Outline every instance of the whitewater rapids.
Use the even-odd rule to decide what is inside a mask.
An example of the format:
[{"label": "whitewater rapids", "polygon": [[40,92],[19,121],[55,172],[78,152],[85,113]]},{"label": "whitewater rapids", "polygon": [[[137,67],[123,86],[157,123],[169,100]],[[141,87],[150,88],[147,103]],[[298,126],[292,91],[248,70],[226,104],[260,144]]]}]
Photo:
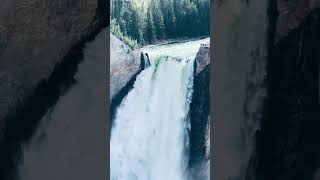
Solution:
[{"label": "whitewater rapids", "polygon": [[118,108],[111,133],[110,148],[110,166],[111,180],[187,180],[187,168],[189,156],[188,152],[190,123],[188,116],[189,109],[192,93],[194,60],[201,43],[208,41],[207,39],[175,45],[151,46],[143,50],[148,53],[151,60],[151,66],[140,73],[137,77],[133,88],[124,99]]}]

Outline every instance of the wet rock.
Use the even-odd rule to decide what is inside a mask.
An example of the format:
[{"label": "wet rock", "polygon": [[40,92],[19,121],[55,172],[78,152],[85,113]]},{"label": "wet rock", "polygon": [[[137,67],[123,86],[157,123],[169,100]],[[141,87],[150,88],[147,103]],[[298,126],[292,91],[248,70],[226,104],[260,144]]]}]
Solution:
[{"label": "wet rock", "polygon": [[198,74],[206,68],[210,63],[210,49],[209,45],[201,45],[201,48],[200,46],[198,53],[197,51],[196,60],[196,75]]}]

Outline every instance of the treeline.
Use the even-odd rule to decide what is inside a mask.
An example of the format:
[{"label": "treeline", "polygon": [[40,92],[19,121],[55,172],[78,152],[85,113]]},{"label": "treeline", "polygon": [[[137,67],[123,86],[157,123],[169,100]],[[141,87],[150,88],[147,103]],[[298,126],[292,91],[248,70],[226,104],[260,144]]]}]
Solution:
[{"label": "treeline", "polygon": [[210,0],[111,0],[111,26],[115,26],[118,28],[111,27],[111,29],[118,29],[116,33],[120,33],[130,41],[139,43],[140,44],[145,44],[152,43],[156,40],[160,40],[172,38],[187,37],[194,37],[204,35],[209,35],[210,27]]}]

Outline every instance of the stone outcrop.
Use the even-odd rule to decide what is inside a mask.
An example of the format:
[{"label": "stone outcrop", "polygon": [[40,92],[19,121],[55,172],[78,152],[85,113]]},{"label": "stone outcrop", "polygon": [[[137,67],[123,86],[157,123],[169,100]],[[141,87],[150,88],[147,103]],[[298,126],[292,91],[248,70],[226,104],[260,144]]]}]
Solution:
[{"label": "stone outcrop", "polygon": [[197,75],[203,71],[204,69],[210,65],[210,49],[209,45],[205,44],[207,45],[201,45],[201,47],[200,47],[198,52],[197,53],[195,61],[195,71],[196,75]]},{"label": "stone outcrop", "polygon": [[113,98],[118,94],[121,89],[125,87],[128,82],[139,72],[141,71],[140,51],[132,51],[129,46],[124,43],[119,39],[112,34],[110,34],[110,102],[112,102]]},{"label": "stone outcrop", "polygon": [[109,4],[107,1],[97,0],[66,0],[62,1],[40,0],[12,0],[2,2],[0,8],[0,129],[1,135],[3,135],[6,122],[10,113],[22,107],[19,107],[35,90],[40,83],[46,83],[58,65],[65,63],[65,57],[71,49],[81,42],[89,38],[108,23],[108,19],[106,15]]},{"label": "stone outcrop", "polygon": [[132,88],[134,84],[136,77],[142,70],[150,65],[150,61],[147,55],[139,50],[131,50],[129,46],[124,43],[119,39],[112,34],[110,34],[110,121],[111,126],[116,112],[116,108],[120,105],[123,99],[129,92]]},{"label": "stone outcrop", "polygon": [[208,142],[207,140],[208,136],[207,132],[208,128],[208,123],[210,120],[210,93],[209,89],[210,81],[210,46],[201,46],[196,56],[194,63],[194,72],[193,91],[192,98],[190,106],[190,119],[191,123],[190,138],[190,154],[189,167],[191,168],[190,175],[192,179],[207,179],[208,176],[207,171],[204,170],[208,161],[208,146],[207,148]]}]

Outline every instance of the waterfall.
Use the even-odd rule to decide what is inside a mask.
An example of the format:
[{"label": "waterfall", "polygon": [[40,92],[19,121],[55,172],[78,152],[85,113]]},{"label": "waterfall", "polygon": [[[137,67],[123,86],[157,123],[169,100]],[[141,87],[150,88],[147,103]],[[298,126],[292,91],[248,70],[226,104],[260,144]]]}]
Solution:
[{"label": "waterfall", "polygon": [[188,113],[192,90],[193,64],[193,60],[177,61],[167,58],[159,58],[155,64],[145,70],[138,76],[133,88],[120,106],[117,113],[114,128],[112,129],[110,149],[111,147],[111,180],[161,180],[165,179],[170,180],[183,180],[188,160],[188,154],[185,154],[188,143],[188,136],[187,131],[189,127]]},{"label": "waterfall", "polygon": [[[194,45],[191,52],[188,48],[186,56],[176,55],[182,51],[173,51],[175,56],[163,53],[160,49],[156,48],[147,52],[149,53],[151,62],[151,66],[142,71],[137,77],[133,88],[124,99],[118,108],[115,119],[115,123],[111,131],[110,150],[110,166],[111,180],[187,180],[187,166],[189,158],[189,138],[190,122],[188,118],[189,106],[192,94],[193,78],[193,67],[196,52],[199,48],[201,40]],[[162,47],[163,52],[169,52],[164,50]]]}]

